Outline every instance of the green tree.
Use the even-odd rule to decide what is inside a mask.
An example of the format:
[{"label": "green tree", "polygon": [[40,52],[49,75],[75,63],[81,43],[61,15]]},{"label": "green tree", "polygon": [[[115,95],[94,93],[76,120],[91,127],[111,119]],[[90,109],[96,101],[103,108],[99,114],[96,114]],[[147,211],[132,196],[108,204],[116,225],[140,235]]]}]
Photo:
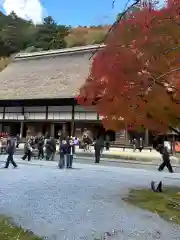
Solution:
[{"label": "green tree", "polygon": [[64,39],[69,33],[69,27],[67,27],[63,25],[57,25],[56,23],[51,16],[45,18],[43,24],[37,26],[37,31],[35,39],[34,46],[38,48],[42,48],[45,50],[53,49],[62,48],[66,47],[66,43]]},{"label": "green tree", "polygon": [[25,47],[27,41],[27,37],[25,33],[24,29],[26,29],[29,24],[25,21],[17,17],[15,13],[12,12],[7,18],[7,20],[4,25],[1,29],[0,34],[0,38],[2,42],[3,43],[8,55],[12,53],[18,52]]}]

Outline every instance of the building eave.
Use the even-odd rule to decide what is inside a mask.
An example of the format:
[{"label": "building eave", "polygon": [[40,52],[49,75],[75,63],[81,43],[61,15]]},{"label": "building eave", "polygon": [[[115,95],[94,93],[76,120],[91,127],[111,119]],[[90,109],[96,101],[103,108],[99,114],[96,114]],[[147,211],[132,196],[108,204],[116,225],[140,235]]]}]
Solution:
[{"label": "building eave", "polygon": [[53,50],[43,51],[28,53],[19,53],[14,57],[14,61],[23,60],[27,60],[36,58],[49,57],[65,55],[86,53],[96,51],[98,49],[104,48],[106,46],[103,44],[99,45],[99,44],[95,45],[91,45],[76,47],[68,48]]}]

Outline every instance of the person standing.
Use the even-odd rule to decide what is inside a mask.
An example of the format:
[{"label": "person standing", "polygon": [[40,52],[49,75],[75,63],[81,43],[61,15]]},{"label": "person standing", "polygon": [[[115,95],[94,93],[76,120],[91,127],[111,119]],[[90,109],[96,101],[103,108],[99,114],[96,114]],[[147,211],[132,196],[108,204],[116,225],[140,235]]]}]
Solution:
[{"label": "person standing", "polygon": [[143,139],[141,137],[139,140],[139,151],[142,152],[144,146],[143,141]]},{"label": "person standing", "polygon": [[100,138],[98,138],[95,142],[94,146],[95,154],[95,163],[100,163],[100,159],[102,147],[102,142]]},{"label": "person standing", "polygon": [[76,158],[76,151],[77,147],[79,144],[79,140],[76,136],[73,141],[74,141],[73,154],[74,154],[73,157]]},{"label": "person standing", "polygon": [[38,144],[37,142],[38,148],[38,159],[43,159],[44,157],[44,139],[42,135],[38,140]]},{"label": "person standing", "polygon": [[61,143],[59,151],[60,153],[60,157],[59,161],[58,166],[60,169],[64,168],[65,164],[65,157],[67,157],[67,150],[68,146],[66,140],[62,140]]},{"label": "person standing", "polygon": [[165,146],[164,148],[160,150],[160,152],[162,155],[162,157],[163,161],[161,165],[159,166],[158,171],[163,171],[164,167],[166,166],[171,174],[172,172],[173,174],[172,164],[171,166],[170,160],[170,156],[168,150],[167,146],[166,148]]},{"label": "person standing", "polygon": [[13,168],[17,168],[17,165],[13,158],[16,148],[16,139],[10,138],[9,138],[7,142],[7,153],[8,155],[5,166],[4,168],[8,168],[10,163],[15,167]]},{"label": "person standing", "polygon": [[70,137],[67,142],[67,146],[68,144],[67,148],[67,152],[66,163],[66,167],[68,168],[72,168],[73,160],[73,149],[74,143],[72,139]]},{"label": "person standing", "polygon": [[50,146],[51,152],[50,161],[54,161],[55,156],[56,152],[56,142],[55,138],[51,137],[50,138]]},{"label": "person standing", "polygon": [[45,142],[45,148],[46,156],[46,160],[49,161],[52,153],[52,152],[51,148],[52,150],[51,145],[51,141],[49,136],[47,136]]},{"label": "person standing", "polygon": [[108,151],[110,150],[110,139],[108,135],[107,134],[105,143],[106,151]]}]

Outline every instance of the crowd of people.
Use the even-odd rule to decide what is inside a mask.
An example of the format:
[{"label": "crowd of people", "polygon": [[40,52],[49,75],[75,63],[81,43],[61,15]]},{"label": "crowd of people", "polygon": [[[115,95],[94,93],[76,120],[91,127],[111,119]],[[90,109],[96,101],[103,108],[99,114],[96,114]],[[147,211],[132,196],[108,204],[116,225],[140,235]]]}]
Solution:
[{"label": "crowd of people", "polygon": [[[44,159],[48,161],[53,161],[58,148],[59,155],[60,155],[58,164],[59,168],[72,168],[73,160],[76,156],[75,154],[76,150],[76,146],[80,146],[80,141],[82,148],[86,151],[90,150],[90,145],[93,144],[95,151],[95,163],[100,163],[100,157],[102,153],[104,146],[104,142],[102,137],[98,137],[95,141],[90,138],[86,133],[82,137],[81,141],[76,137],[65,137],[61,136],[57,142],[55,138],[48,136],[33,136],[27,138],[24,144],[24,155],[22,156],[22,160],[26,160],[31,161],[33,157],[40,160]],[[18,167],[14,160],[13,156],[20,143],[20,139],[19,135],[13,137],[9,135],[2,139],[1,140],[1,153],[8,154],[7,160],[4,168],[8,168],[11,162],[14,167]],[[105,147],[109,150],[109,145]]]},{"label": "crowd of people", "polygon": [[[32,157],[36,157],[39,159],[45,159],[48,161],[52,161],[54,160],[57,148],[57,143],[56,139],[50,136],[41,136],[39,137],[28,137],[24,145],[24,155],[22,156],[22,160],[26,160],[31,161]],[[75,149],[79,142],[78,138],[74,137],[67,137],[62,139],[61,140],[60,138],[58,143],[60,156],[59,165],[57,165],[61,168],[65,168],[65,164],[67,168],[72,168],[73,160],[75,156]],[[10,163],[16,168],[17,166],[13,158],[13,156],[16,150],[19,146],[19,137],[13,138],[15,137],[7,136],[6,138],[6,142],[3,146],[5,149],[5,153],[8,154],[7,160],[4,168],[8,168]]]},{"label": "crowd of people", "polygon": [[[36,157],[40,160],[45,159],[48,161],[53,161],[57,150],[57,146],[59,147],[58,151],[60,156],[58,165],[60,169],[64,168],[64,167],[68,168],[72,168],[73,161],[75,157],[76,147],[80,145],[80,140],[76,137],[61,137],[57,143],[56,139],[50,136],[41,136],[39,137],[28,137],[24,145],[24,155],[22,156],[22,160],[26,160],[31,161],[32,157]],[[5,168],[8,168],[10,163],[16,168],[17,166],[13,158],[13,156],[17,148],[19,147],[20,139],[19,135],[15,138],[10,136],[2,137],[0,138],[1,148],[1,153],[5,153],[9,155],[8,156],[6,161]],[[104,144],[104,140],[102,136],[100,136],[94,141],[91,140],[88,135],[85,134],[82,138],[82,140],[84,151],[88,150],[90,145],[93,143],[95,151],[95,163],[100,163],[100,157],[104,148],[107,143],[107,140]],[[161,144],[156,147],[156,149],[162,156],[163,163],[159,166],[158,171],[162,171],[166,165],[170,173],[174,172],[173,171],[170,161],[170,154],[167,148]],[[142,151],[143,144],[139,144],[139,150]],[[136,148],[136,143],[134,140],[133,145],[134,151]],[[108,150],[109,148],[109,142],[105,149]]]}]

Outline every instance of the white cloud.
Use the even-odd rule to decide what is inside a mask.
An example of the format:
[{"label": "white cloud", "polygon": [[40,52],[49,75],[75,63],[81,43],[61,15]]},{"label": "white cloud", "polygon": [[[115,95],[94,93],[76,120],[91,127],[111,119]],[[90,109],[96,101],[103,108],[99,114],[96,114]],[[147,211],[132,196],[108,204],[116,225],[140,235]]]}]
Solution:
[{"label": "white cloud", "polygon": [[27,20],[32,20],[35,24],[40,23],[41,23],[44,15],[44,9],[40,1],[41,0],[3,0],[2,5],[6,13],[6,14],[10,14],[13,11],[20,17]]}]

